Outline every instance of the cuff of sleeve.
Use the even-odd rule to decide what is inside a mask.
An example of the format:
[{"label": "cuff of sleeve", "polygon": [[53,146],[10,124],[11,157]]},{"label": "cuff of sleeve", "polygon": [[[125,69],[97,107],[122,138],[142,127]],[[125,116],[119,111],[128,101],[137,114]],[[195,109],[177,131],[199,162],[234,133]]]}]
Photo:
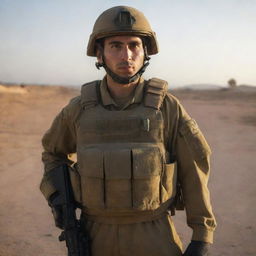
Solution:
[{"label": "cuff of sleeve", "polygon": [[202,228],[194,228],[193,231],[192,239],[191,240],[207,242],[207,243],[211,243],[212,245],[213,241],[213,235],[214,231],[213,230],[209,230]]}]

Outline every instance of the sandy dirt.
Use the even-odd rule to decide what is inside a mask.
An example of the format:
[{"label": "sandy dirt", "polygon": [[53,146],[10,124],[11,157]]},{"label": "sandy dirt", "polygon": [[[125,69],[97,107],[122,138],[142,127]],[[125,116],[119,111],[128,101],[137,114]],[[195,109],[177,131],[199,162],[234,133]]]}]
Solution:
[{"label": "sandy dirt", "polygon": [[[57,240],[59,231],[55,226],[48,205],[38,189],[43,170],[41,162],[41,149],[40,141],[43,134],[50,125],[53,118],[58,112],[73,96],[78,94],[79,90],[70,88],[43,86],[27,86],[23,87],[15,86],[10,87],[0,86],[0,176],[0,256],[57,256],[66,255],[65,245]],[[191,116],[195,118],[204,133],[212,148],[212,171],[209,185],[211,192],[212,202],[218,225],[215,235],[215,242],[211,249],[211,256],[251,256],[256,255],[256,224],[255,220],[256,206],[255,165],[254,160],[256,156],[256,91],[253,90],[249,92],[236,90],[208,91],[191,91],[187,90],[173,92],[181,101]],[[178,231],[186,247],[191,235],[191,231],[185,224],[185,217],[184,212],[178,212],[174,219]]]}]

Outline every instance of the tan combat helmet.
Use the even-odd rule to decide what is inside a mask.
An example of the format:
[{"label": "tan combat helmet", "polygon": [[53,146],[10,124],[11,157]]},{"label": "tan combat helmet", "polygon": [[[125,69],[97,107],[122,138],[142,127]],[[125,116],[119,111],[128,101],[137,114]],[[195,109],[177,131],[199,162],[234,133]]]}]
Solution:
[{"label": "tan combat helmet", "polygon": [[87,56],[96,56],[96,40],[99,39],[111,36],[120,35],[133,35],[140,36],[143,38],[147,48],[147,55],[153,55],[158,53],[158,46],[155,32],[152,30],[150,25],[143,13],[136,9],[131,7],[125,6],[117,6],[106,10],[99,16],[94,25],[92,35],[91,33],[87,48]]}]

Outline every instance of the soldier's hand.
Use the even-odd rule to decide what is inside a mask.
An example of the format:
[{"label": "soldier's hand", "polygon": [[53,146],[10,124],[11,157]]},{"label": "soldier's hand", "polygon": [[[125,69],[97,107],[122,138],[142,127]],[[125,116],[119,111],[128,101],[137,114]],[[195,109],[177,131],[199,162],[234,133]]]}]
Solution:
[{"label": "soldier's hand", "polygon": [[55,193],[49,199],[48,203],[51,208],[51,209],[54,219],[56,227],[63,229],[63,214],[62,205],[60,203],[60,198],[59,194]]},{"label": "soldier's hand", "polygon": [[191,242],[188,246],[183,256],[206,256],[208,253],[209,246],[210,244],[205,242],[199,241],[191,241]]}]

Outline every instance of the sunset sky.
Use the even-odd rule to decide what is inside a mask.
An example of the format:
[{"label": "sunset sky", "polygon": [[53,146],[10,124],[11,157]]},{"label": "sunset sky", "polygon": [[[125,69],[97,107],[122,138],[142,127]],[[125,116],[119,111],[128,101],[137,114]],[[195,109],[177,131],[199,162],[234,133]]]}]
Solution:
[{"label": "sunset sky", "polygon": [[106,9],[118,5],[126,5],[134,7],[142,11],[149,20],[153,29],[157,35],[161,53],[152,57],[150,65],[145,74],[146,78],[157,77],[167,80],[171,86],[180,86],[190,84],[199,84],[203,83],[221,85],[226,85],[229,78],[235,78],[239,84],[256,85],[256,0],[135,0],[127,1],[123,0],[115,1],[106,0],[88,1],[78,0],[74,1],[68,0],[0,0],[0,82],[51,84],[80,85],[91,80],[103,78],[104,71],[99,71],[94,67],[95,59],[86,55],[87,42],[96,18]]}]

